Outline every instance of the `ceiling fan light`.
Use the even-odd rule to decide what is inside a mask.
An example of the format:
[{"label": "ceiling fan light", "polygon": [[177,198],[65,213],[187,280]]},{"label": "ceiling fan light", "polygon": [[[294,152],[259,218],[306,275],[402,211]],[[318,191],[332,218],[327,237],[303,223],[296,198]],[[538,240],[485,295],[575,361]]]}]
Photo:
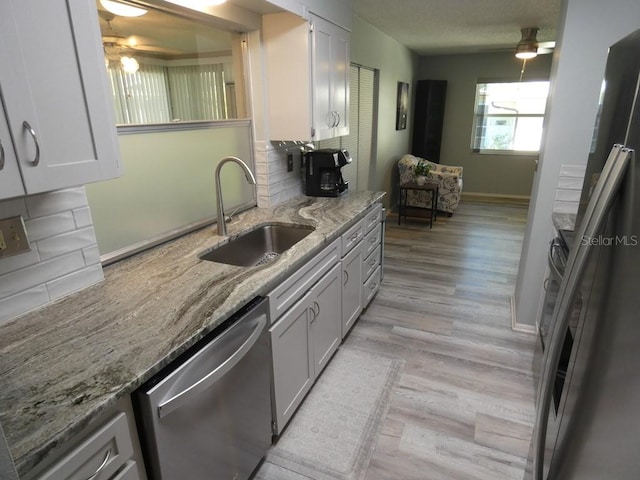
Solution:
[{"label": "ceiling fan light", "polygon": [[135,58],[127,56],[122,56],[120,59],[121,64],[124,72],[132,74],[137,72],[139,68],[139,63]]},{"label": "ceiling fan light", "polygon": [[518,48],[517,46],[515,56],[520,59],[531,59],[536,57],[537,55],[537,47],[533,46],[533,47],[526,46],[528,47],[522,48]]},{"label": "ceiling fan light", "polygon": [[122,3],[117,1],[111,0],[100,0],[101,5],[109,12],[119,16],[130,17],[136,17],[141,16],[147,13],[147,10],[142,8]]},{"label": "ceiling fan light", "polygon": [[527,28],[522,28],[521,33],[522,37],[516,47],[515,56],[520,59],[530,59],[537,56],[538,44],[536,36],[539,29],[536,27],[529,27]]}]

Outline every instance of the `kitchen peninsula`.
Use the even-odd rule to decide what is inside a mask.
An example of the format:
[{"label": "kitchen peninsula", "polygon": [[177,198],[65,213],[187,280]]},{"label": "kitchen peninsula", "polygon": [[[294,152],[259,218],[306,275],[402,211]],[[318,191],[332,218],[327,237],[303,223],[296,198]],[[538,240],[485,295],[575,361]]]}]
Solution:
[{"label": "kitchen peninsula", "polygon": [[368,208],[382,199],[384,192],[352,192],[340,198],[319,198],[301,197],[272,209],[252,209],[240,215],[227,227],[231,238],[264,223],[296,224],[314,227],[313,232],[272,262],[257,267],[238,267],[200,260],[199,254],[227,240],[215,234],[215,227],[210,226],[105,268],[105,281],[20,317],[0,327],[0,417],[19,475],[24,475],[51,455],[56,455],[63,444],[189,348],[256,296],[266,294],[364,215]]}]

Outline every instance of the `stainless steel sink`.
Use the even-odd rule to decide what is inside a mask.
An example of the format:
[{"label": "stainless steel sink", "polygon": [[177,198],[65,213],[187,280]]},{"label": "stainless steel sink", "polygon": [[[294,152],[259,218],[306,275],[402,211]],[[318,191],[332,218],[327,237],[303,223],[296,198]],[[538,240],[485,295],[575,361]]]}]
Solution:
[{"label": "stainless steel sink", "polygon": [[265,224],[240,236],[221,246],[200,254],[199,259],[239,266],[258,266],[273,260],[311,233],[315,228],[303,225],[293,225]]}]

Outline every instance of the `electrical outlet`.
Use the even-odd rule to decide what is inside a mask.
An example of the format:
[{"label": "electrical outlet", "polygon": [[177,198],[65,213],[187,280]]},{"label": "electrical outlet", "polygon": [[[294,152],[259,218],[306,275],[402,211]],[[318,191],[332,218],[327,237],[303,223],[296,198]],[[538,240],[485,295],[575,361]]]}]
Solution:
[{"label": "electrical outlet", "polygon": [[287,172],[292,172],[293,170],[293,154],[291,153],[287,153]]},{"label": "electrical outlet", "polygon": [[6,257],[28,251],[30,250],[29,244],[23,218],[19,216],[9,218],[0,220],[0,258]]}]

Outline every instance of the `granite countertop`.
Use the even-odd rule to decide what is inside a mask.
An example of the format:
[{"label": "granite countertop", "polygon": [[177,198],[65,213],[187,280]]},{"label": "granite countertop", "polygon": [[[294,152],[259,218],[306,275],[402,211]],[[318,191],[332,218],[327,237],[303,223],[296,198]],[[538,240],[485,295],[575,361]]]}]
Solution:
[{"label": "granite countertop", "polygon": [[114,405],[119,398],[129,394],[256,296],[266,294],[291,273],[343,232],[353,220],[363,216],[367,208],[384,197],[384,192],[350,192],[341,198],[321,198],[301,197],[273,209],[254,208],[238,216],[228,227],[229,238],[267,222],[304,224],[315,227],[315,231],[272,262],[258,267],[238,267],[199,260],[198,253],[228,240],[216,235],[215,226],[208,227],[105,268],[105,281],[16,319],[0,327],[0,419],[19,474],[25,474],[99,415]]}]

